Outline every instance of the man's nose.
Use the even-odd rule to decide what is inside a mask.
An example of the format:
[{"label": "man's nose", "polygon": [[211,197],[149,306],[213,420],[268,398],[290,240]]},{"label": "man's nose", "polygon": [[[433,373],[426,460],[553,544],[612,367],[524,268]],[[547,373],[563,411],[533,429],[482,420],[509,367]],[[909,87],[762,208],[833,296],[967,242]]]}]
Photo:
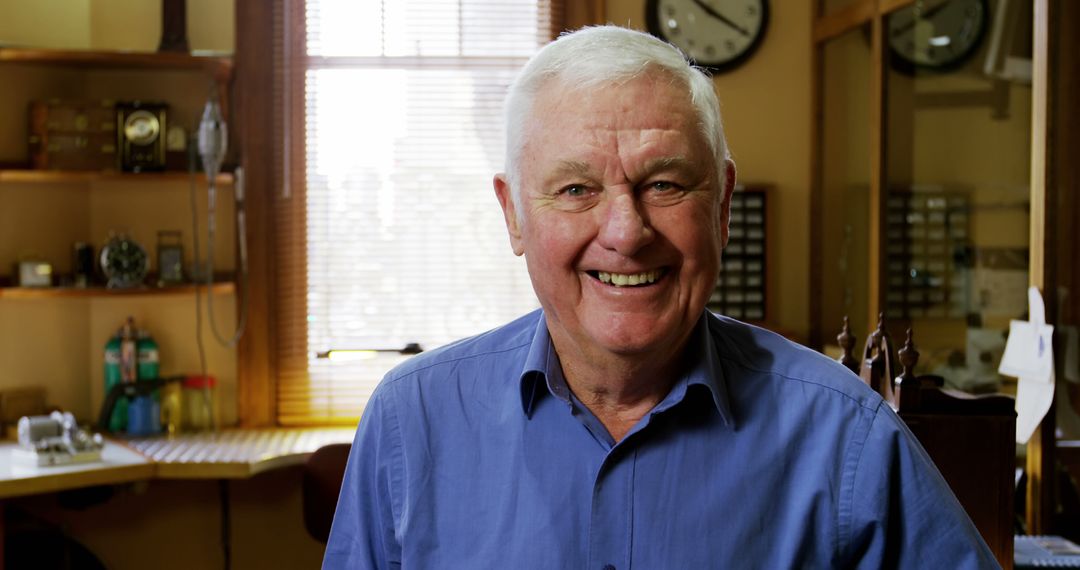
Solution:
[{"label": "man's nose", "polygon": [[655,232],[649,223],[636,196],[631,192],[617,193],[610,198],[607,208],[602,210],[602,218],[598,238],[599,244],[608,249],[614,250],[625,256],[632,256],[655,239]]}]

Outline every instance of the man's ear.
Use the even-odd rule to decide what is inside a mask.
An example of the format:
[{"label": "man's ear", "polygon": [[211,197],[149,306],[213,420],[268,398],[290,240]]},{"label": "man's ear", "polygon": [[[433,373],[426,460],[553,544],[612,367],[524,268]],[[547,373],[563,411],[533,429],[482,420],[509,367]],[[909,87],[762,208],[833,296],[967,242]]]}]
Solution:
[{"label": "man's ear", "polygon": [[722,202],[720,206],[720,214],[721,248],[726,248],[729,237],[730,215],[730,208],[732,197],[736,182],[736,170],[735,163],[729,159],[725,159],[724,166],[725,171],[722,178],[723,186],[723,195]]},{"label": "man's ear", "polygon": [[504,172],[495,175],[493,182],[495,192],[503,212],[505,222],[514,254],[520,256],[524,254],[524,248],[516,205],[513,199],[510,185]]}]

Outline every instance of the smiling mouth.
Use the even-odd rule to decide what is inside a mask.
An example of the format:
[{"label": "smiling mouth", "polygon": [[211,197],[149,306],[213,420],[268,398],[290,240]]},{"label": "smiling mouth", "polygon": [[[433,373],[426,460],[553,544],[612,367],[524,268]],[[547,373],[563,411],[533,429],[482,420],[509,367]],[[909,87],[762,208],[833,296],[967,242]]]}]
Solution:
[{"label": "smiling mouth", "polygon": [[592,270],[586,271],[589,275],[603,283],[617,287],[636,287],[650,285],[662,278],[666,273],[666,269],[658,269],[634,274],[624,274],[614,273]]}]

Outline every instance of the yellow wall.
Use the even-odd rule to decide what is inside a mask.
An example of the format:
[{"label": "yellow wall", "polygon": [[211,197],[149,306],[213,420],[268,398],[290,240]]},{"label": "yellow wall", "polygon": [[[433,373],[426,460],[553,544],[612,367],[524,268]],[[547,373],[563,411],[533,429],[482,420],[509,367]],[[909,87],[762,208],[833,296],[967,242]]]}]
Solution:
[{"label": "yellow wall", "polygon": [[[4,0],[0,5],[0,45],[77,49],[107,49],[145,51],[155,51],[160,41],[162,1],[158,0]],[[232,2],[219,0],[187,0],[187,28],[190,47],[194,50],[233,51],[234,6]]]},{"label": "yellow wall", "polygon": [[84,49],[90,47],[90,0],[4,0],[0,5],[0,45],[10,45],[28,47],[50,47],[57,48]]},{"label": "yellow wall", "polygon": [[[775,184],[774,190],[770,196],[770,217],[768,285],[769,322],[802,340],[808,331],[809,234],[810,148],[810,59],[811,2],[773,2],[768,29],[762,45],[746,63],[734,70],[714,77],[721,104],[726,134],[737,166],[739,179],[746,182]],[[645,0],[607,0],[607,21],[644,30]]]}]

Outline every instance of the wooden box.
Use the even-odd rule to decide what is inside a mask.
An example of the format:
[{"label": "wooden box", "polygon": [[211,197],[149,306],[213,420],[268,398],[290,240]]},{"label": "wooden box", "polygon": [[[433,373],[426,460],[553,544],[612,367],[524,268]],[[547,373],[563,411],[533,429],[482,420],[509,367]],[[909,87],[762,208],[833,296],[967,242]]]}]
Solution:
[{"label": "wooden box", "polygon": [[55,170],[107,170],[117,168],[116,102],[109,100],[53,100],[31,102],[29,113],[29,146],[32,165],[34,169]]}]

